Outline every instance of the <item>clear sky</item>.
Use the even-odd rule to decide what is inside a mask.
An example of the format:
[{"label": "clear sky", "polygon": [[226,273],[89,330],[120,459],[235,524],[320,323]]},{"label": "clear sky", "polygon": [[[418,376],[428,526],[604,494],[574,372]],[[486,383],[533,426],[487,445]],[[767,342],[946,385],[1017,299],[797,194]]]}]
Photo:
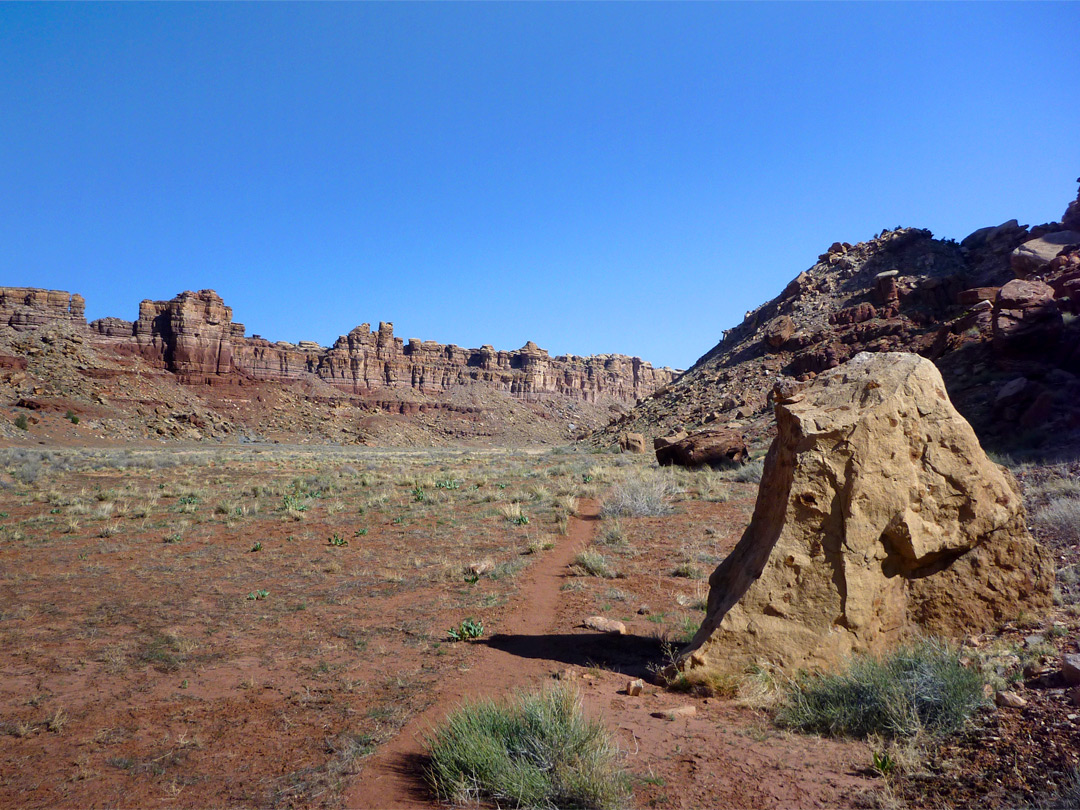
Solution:
[{"label": "clear sky", "polygon": [[361,322],[394,321],[397,336],[515,349],[531,339],[553,353],[634,353],[658,365],[687,367],[751,309],[775,295],[835,240],[860,241],[887,227],[915,225],[952,239],[1014,217],[1031,225],[1060,218],[1080,176],[1080,3],[832,4],[735,3],[29,4],[0,4],[0,285],[45,287],[83,293],[89,317],[135,318],[142,298],[166,299],[186,289],[216,288],[251,335],[328,344]]}]

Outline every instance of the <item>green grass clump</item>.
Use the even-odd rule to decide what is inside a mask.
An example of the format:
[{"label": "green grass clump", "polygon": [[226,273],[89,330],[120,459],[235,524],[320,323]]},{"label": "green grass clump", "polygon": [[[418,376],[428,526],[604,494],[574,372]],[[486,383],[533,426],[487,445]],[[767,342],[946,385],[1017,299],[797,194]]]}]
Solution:
[{"label": "green grass clump", "polygon": [[435,793],[444,801],[462,804],[485,800],[500,806],[540,808],[617,808],[624,804],[628,795],[628,780],[618,764],[618,750],[602,723],[585,718],[578,694],[566,686],[556,686],[538,693],[522,694],[507,704],[486,701],[467,704],[452,713],[428,741],[429,759],[426,776]]},{"label": "green grass clump", "polygon": [[891,738],[911,736],[923,731],[933,735],[944,735],[958,730],[984,701],[982,676],[977,671],[961,666],[957,651],[944,642],[930,639],[902,647],[882,658],[863,656],[853,659],[847,671],[839,674],[803,675],[793,683],[775,718],[780,725],[805,731],[837,736],[866,737],[874,733]]}]

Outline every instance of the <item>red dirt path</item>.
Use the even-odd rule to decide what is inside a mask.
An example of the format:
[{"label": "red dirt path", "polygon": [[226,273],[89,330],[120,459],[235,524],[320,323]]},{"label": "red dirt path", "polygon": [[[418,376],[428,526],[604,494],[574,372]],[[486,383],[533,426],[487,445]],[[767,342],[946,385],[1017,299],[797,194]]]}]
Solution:
[{"label": "red dirt path", "polygon": [[[637,636],[602,636],[581,627],[584,607],[574,593],[559,590],[571,575],[568,568],[575,555],[588,545],[597,528],[598,503],[582,500],[567,537],[522,575],[518,590],[495,636],[477,644],[468,669],[438,682],[431,707],[412,718],[395,738],[377,751],[343,795],[348,808],[428,808],[437,806],[423,780],[424,739],[431,729],[464,699],[502,696],[511,690],[533,686],[555,675],[570,676],[581,687],[587,713],[603,717],[627,753],[626,767],[637,776],[633,806],[760,808],[828,807],[851,806],[880,783],[866,773],[866,745],[793,735],[773,730],[766,717],[723,700],[690,698],[648,686],[642,697],[628,698],[624,688],[628,678],[646,675],[645,663],[657,661],[659,642]],[[696,716],[671,722],[652,717],[652,711],[689,703],[696,706]]]}]

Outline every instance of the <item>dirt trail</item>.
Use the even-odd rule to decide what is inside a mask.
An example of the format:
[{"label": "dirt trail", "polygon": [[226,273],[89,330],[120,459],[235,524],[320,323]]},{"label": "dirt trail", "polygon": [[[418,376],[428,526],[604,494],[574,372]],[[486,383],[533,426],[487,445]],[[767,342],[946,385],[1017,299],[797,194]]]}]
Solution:
[{"label": "dirt trail", "polygon": [[[865,768],[869,758],[865,744],[789,734],[775,730],[767,716],[724,700],[695,698],[648,685],[640,697],[629,698],[624,688],[629,677],[648,677],[647,666],[662,660],[662,643],[654,636],[602,634],[580,628],[581,619],[596,609],[594,602],[573,591],[561,591],[573,559],[591,540],[597,529],[598,503],[581,500],[579,516],[571,519],[569,536],[526,570],[508,612],[490,637],[474,643],[469,670],[451,675],[441,683],[430,707],[410,720],[398,735],[373,756],[343,796],[345,808],[431,808],[437,806],[422,779],[424,736],[464,698],[497,697],[567,670],[581,692],[586,713],[601,717],[624,751],[626,768],[636,777],[633,806],[757,808],[848,807],[858,804],[858,797],[878,787]],[[687,704],[695,706],[695,715],[674,722],[656,718],[655,712]]]},{"label": "dirt trail", "polygon": [[343,795],[346,808],[428,808],[434,805],[420,778],[424,736],[464,698],[495,697],[531,682],[538,676],[549,674],[557,662],[557,650],[552,650],[553,659],[521,655],[520,648],[533,646],[529,640],[542,647],[549,634],[556,624],[561,587],[574,556],[588,544],[596,530],[599,507],[597,501],[581,499],[578,505],[578,515],[570,519],[568,535],[555,548],[528,567],[522,575],[514,607],[498,627],[499,637],[513,639],[515,643],[503,646],[477,645],[470,669],[443,680],[431,706],[411,719],[395,737],[366,762],[362,773]]}]

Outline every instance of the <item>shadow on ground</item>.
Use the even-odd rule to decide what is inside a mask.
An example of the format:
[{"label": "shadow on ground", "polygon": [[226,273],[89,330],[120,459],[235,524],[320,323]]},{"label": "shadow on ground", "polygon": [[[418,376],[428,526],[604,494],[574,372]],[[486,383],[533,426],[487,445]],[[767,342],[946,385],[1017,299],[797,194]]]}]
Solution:
[{"label": "shadow on ground", "polygon": [[495,634],[484,642],[487,646],[522,658],[548,660],[568,665],[600,668],[634,677],[650,677],[650,668],[666,663],[666,652],[671,648],[658,638],[633,635],[622,635],[591,633],[529,635]]}]

